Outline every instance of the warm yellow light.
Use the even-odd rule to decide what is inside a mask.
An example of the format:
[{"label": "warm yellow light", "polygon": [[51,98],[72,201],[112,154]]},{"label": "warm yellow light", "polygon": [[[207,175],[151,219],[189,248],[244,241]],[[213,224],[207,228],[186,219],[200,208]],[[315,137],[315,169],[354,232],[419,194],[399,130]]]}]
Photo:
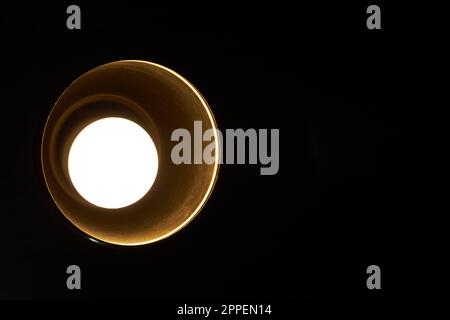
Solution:
[{"label": "warm yellow light", "polygon": [[83,129],[74,140],[69,153],[68,166],[70,178],[75,188],[84,199],[97,206],[112,209],[126,207],[138,201],[149,191],[155,180],[158,169],[158,157],[155,145],[148,133],[137,124],[124,118],[111,117],[95,121]]}]

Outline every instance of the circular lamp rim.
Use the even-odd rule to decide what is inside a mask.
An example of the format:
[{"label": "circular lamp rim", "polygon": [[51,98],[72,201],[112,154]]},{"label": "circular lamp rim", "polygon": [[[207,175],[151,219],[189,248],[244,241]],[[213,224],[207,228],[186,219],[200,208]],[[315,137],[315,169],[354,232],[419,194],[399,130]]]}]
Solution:
[{"label": "circular lamp rim", "polygon": [[[199,91],[185,78],[176,72],[166,67],[156,63],[142,60],[119,60],[100,65],[86,72],[70,83],[67,87],[59,96],[46,119],[46,122],[42,134],[40,155],[41,159],[41,167],[47,189],[57,207],[67,220],[92,241],[105,244],[121,246],[135,246],[144,245],[156,242],[169,237],[181,230],[191,222],[199,213],[205,205],[211,195],[217,180],[220,166],[219,157],[221,151],[219,141],[217,134],[218,126],[211,109],[206,101]],[[72,85],[76,83],[85,75],[99,68],[118,63],[127,63],[130,62],[144,63],[160,69],[173,75],[186,85],[196,96],[207,115],[212,127],[216,131],[214,142],[216,149],[213,173],[208,183],[209,184],[205,193],[199,204],[183,222],[176,227],[172,229],[160,236],[143,241],[131,242],[109,241],[87,232],[83,229],[65,213],[65,209],[60,206],[58,197],[53,193],[47,177],[46,168],[44,162],[46,161],[45,148],[46,139],[49,129],[49,121],[56,107],[62,98]],[[152,138],[154,137],[144,128]],[[143,199],[139,199],[136,203],[140,202]],[[113,211],[118,209],[109,209]]]}]

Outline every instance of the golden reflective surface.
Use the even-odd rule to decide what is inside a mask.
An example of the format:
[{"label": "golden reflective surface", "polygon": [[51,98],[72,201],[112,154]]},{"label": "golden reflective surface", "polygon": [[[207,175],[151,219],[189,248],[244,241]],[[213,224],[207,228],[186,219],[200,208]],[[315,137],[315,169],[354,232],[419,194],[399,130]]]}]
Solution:
[{"label": "golden reflective surface", "polygon": [[[48,117],[42,140],[41,155],[43,173],[49,192],[58,207],[67,219],[88,236],[108,243],[122,245],[140,245],[157,241],[173,234],[189,223],[203,207],[213,189],[219,170],[218,152],[216,152],[214,164],[177,165],[173,164],[170,157],[172,148],[175,143],[170,140],[171,134],[176,128],[187,128],[193,136],[194,121],[201,120],[204,130],[217,128],[213,115],[204,98],[188,81],[173,71],[160,65],[144,61],[126,60],[106,64],[93,69],[74,81],[60,96]],[[83,199],[75,189],[70,180],[68,172],[68,154],[73,141],[80,131],[90,123],[106,117],[122,117],[135,122],[147,131],[157,146],[159,167],[157,177],[152,187],[144,197],[132,205],[117,209],[108,209],[95,206]],[[216,151],[220,148],[215,135]]]}]

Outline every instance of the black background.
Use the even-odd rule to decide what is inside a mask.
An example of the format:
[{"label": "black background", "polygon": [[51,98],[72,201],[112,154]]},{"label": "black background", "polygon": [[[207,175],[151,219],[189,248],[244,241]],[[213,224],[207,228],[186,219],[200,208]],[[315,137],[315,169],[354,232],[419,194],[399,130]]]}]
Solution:
[{"label": "black background", "polygon": [[[443,69],[439,62],[444,32],[430,22],[439,8],[379,3],[382,11],[382,30],[366,29],[366,9],[369,4],[300,4],[296,7],[273,3],[248,7],[218,3],[207,6],[154,5],[128,2],[117,4],[79,3],[82,11],[82,30],[67,30],[65,10],[70,3],[3,6],[1,10],[0,30],[2,66],[1,187],[2,205],[0,221],[0,298],[9,299],[135,298],[186,301],[271,301],[316,298],[442,297],[448,294],[447,260],[448,236],[444,217],[447,212],[439,203],[445,192],[438,186],[442,178],[433,135],[440,117],[432,111],[432,106],[443,105],[436,97],[446,85],[434,83]],[[174,69],[192,82],[208,100],[220,128],[280,128],[280,170],[276,176],[260,176],[258,165],[224,165],[211,198],[199,216],[187,227],[170,238],[148,246],[128,248],[103,246],[85,239],[66,222],[47,193],[40,166],[40,141],[46,118],[58,96],[74,79],[96,66],[120,59],[136,59],[152,61]],[[369,291],[366,287],[366,267],[372,264],[380,265],[382,272],[382,291]],[[82,291],[66,290],[66,266],[76,264],[82,268]]]}]

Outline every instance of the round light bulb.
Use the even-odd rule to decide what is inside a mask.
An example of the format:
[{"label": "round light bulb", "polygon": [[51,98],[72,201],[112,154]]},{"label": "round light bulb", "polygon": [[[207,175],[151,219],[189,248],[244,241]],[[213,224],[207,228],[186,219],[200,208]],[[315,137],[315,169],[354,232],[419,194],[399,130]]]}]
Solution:
[{"label": "round light bulb", "polygon": [[84,199],[97,206],[110,209],[116,209],[128,206],[138,201],[148,192],[155,181],[158,169],[158,157],[155,144],[147,132],[137,124],[124,118],[112,117],[95,121],[84,128],[76,137],[69,152],[68,161],[68,169],[71,180],[75,188]]}]

